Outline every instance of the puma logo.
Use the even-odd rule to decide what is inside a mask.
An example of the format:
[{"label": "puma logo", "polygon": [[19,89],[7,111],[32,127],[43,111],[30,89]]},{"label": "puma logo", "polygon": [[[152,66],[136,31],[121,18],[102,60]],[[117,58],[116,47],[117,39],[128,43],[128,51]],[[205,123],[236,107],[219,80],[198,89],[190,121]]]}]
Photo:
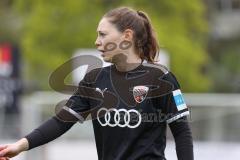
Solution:
[{"label": "puma logo", "polygon": [[108,89],[106,88],[102,90],[100,88],[96,88],[96,91],[100,93],[102,96],[103,98],[104,96],[104,92]]}]

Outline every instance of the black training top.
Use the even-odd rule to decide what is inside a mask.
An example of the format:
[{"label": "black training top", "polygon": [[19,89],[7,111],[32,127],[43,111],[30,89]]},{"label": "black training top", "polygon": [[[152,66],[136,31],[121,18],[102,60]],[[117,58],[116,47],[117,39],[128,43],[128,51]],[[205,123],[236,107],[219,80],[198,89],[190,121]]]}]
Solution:
[{"label": "black training top", "polygon": [[[59,113],[53,119],[48,121],[26,137],[29,141],[30,149],[50,141],[56,138],[65,132],[77,121],[83,122],[85,120],[92,119],[98,156],[99,160],[165,160],[164,152],[166,145],[166,124],[169,123],[175,139],[177,151],[178,159],[193,160],[192,142],[191,133],[186,120],[185,116],[190,113],[185,103],[178,83],[174,75],[165,68],[159,65],[143,64],[131,71],[127,72],[119,72],[114,65],[107,67],[94,70],[88,73],[80,83],[78,88]],[[56,126],[53,132],[58,132],[51,135],[48,134],[48,138],[40,136],[50,132],[49,125],[52,123],[51,127]]]}]

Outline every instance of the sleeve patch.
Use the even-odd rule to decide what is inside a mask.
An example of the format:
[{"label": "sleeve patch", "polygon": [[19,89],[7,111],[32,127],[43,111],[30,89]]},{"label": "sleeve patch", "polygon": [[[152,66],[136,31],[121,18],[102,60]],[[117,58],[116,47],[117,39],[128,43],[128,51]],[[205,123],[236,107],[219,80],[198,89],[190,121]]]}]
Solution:
[{"label": "sleeve patch", "polygon": [[174,102],[175,102],[178,112],[179,111],[183,110],[187,108],[187,106],[185,102],[182,94],[180,89],[173,91]]}]

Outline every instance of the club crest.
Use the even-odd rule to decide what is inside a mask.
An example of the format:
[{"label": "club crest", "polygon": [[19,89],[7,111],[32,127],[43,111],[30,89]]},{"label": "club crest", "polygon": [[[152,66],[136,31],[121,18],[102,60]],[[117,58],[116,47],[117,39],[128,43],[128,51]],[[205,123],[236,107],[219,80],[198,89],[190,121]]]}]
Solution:
[{"label": "club crest", "polygon": [[145,99],[149,90],[149,87],[143,86],[135,86],[133,89],[133,95],[136,102],[139,103],[143,102]]}]

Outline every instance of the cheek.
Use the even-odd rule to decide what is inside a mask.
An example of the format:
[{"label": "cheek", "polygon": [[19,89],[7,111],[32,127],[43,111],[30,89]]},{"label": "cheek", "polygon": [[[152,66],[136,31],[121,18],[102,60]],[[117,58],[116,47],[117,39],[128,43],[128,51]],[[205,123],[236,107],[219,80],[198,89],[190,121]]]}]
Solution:
[{"label": "cheek", "polygon": [[107,51],[114,51],[118,50],[119,46],[119,38],[117,39],[110,38],[103,41],[104,50]]},{"label": "cheek", "polygon": [[113,42],[109,42],[104,45],[104,50],[109,52],[114,51],[116,51],[118,47],[119,46],[115,43]]},{"label": "cheek", "polygon": [[112,33],[112,34],[105,36],[107,37],[102,38],[102,45],[104,46],[104,50],[110,52],[112,52],[110,51],[114,52],[119,50],[119,45],[121,42],[121,35],[117,33]]}]

